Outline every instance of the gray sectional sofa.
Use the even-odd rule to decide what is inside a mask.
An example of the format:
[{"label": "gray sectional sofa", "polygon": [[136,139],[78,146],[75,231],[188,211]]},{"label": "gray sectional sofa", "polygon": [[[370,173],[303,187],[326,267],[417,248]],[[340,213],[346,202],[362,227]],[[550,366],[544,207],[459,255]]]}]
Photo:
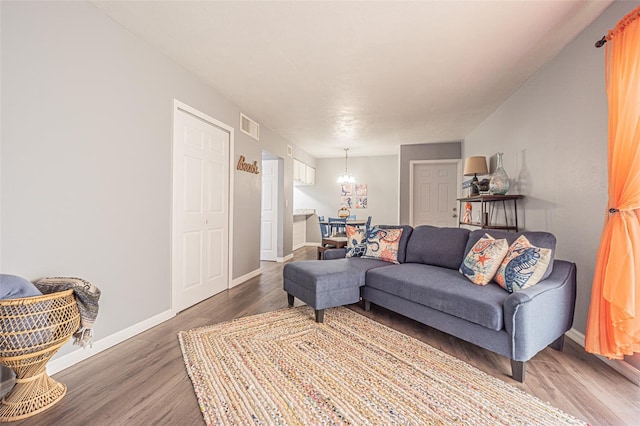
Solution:
[{"label": "gray sectional sofa", "polygon": [[[325,251],[325,260],[293,262],[284,266],[283,285],[292,306],[295,296],[316,309],[316,321],[323,321],[323,309],[363,301],[366,310],[375,304],[509,358],[511,362],[513,378],[523,383],[525,374],[525,362],[547,346],[562,350],[564,333],[570,329],[573,321],[576,291],[576,267],[574,263],[555,259],[555,236],[545,232],[510,233],[497,230],[469,230],[462,228],[439,228],[430,226],[404,227],[398,250],[398,265],[374,259],[346,258],[344,248]],[[506,238],[509,245],[523,233],[534,246],[552,249],[551,262],[541,281],[533,286],[511,294],[493,282],[483,286],[475,285],[458,271],[466,254],[486,232],[495,238]]]}]

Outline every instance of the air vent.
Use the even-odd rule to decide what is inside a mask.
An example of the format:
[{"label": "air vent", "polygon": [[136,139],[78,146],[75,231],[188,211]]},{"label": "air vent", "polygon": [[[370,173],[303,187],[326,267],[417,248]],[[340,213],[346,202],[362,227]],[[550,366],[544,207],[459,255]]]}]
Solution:
[{"label": "air vent", "polygon": [[259,140],[259,124],[245,115],[241,113],[240,115],[241,121],[241,130],[248,135],[257,140]]}]

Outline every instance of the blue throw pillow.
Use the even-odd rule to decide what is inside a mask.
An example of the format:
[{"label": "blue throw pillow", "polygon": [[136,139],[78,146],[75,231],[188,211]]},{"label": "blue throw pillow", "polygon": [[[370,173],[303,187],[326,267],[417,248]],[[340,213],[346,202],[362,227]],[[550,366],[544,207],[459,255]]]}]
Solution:
[{"label": "blue throw pillow", "polygon": [[0,299],[11,299],[37,296],[41,296],[42,294],[32,283],[25,279],[18,276],[5,274],[0,274]]}]

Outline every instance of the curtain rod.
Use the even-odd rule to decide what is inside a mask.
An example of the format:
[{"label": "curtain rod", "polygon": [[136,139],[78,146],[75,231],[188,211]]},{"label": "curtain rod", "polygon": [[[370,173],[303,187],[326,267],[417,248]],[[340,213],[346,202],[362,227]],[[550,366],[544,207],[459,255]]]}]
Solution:
[{"label": "curtain rod", "polygon": [[604,36],[593,45],[597,48],[603,47],[606,42],[607,42],[606,37],[607,36]]}]

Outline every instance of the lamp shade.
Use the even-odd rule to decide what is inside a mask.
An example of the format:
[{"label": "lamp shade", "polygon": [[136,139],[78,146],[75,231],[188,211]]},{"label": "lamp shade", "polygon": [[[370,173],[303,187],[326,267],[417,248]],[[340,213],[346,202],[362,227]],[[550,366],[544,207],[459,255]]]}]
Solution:
[{"label": "lamp shade", "polygon": [[465,163],[463,174],[465,176],[484,175],[488,174],[487,162],[485,156],[474,156],[466,158]]}]

